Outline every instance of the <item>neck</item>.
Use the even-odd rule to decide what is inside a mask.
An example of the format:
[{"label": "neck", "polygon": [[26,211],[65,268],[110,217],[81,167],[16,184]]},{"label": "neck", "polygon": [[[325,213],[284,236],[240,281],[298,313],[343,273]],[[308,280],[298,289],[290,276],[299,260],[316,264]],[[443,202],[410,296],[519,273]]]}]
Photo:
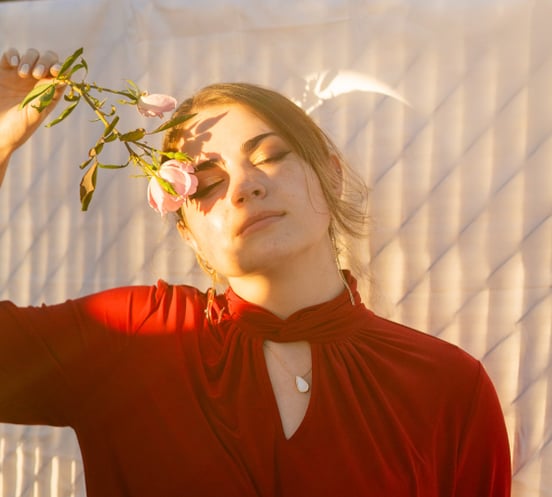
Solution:
[{"label": "neck", "polygon": [[274,268],[270,271],[237,277],[229,278],[230,285],[236,294],[248,301],[268,310],[277,316],[284,319],[293,313],[303,308],[325,302],[334,298],[344,290],[344,284],[337,267],[331,248],[322,261],[312,261],[306,265],[303,260],[296,260],[286,264],[286,268]]}]

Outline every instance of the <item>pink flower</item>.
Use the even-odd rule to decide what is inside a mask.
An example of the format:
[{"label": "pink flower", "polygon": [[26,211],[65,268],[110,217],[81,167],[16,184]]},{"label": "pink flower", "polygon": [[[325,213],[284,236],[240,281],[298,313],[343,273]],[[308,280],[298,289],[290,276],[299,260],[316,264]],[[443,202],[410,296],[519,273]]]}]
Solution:
[{"label": "pink flower", "polygon": [[143,115],[147,117],[158,117],[163,118],[165,112],[172,112],[176,107],[177,103],[176,99],[170,96],[162,94],[149,94],[145,93],[139,97],[137,104],[138,111]]},{"label": "pink flower", "polygon": [[198,184],[198,180],[194,174],[194,168],[190,163],[186,163],[173,159],[165,162],[161,165],[158,173],[160,177],[172,185],[177,195],[170,194],[161,184],[156,177],[152,177],[149,182],[147,192],[148,202],[151,207],[162,215],[164,215],[168,212],[175,212],[180,208],[188,196],[196,192]]}]

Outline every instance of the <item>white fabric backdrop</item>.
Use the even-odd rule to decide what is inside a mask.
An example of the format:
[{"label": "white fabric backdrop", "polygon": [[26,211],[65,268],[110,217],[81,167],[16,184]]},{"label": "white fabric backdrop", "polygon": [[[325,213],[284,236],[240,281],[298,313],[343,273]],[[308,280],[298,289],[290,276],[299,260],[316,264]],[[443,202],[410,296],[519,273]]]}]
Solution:
[{"label": "white fabric backdrop", "polygon": [[[374,221],[372,237],[361,249],[371,260],[375,285],[369,303],[377,312],[460,345],[483,362],[496,385],[506,417],[513,451],[515,497],[543,497],[552,495],[551,271],[552,267],[552,5],[549,0],[313,0],[298,2],[288,0],[37,0],[0,3],[0,46],[52,48],[64,57],[82,45],[91,68],[91,78],[106,86],[121,87],[127,77],[153,92],[169,93],[181,99],[204,84],[224,80],[244,80],[271,86],[299,102],[321,123],[372,187],[371,211]],[[120,172],[100,171],[99,189],[87,214],[80,213],[78,197],[79,167],[91,143],[89,116],[79,110],[67,122],[49,130],[40,130],[27,147],[16,154],[0,196],[0,296],[20,304],[52,303],[116,285],[154,282],[159,278],[205,286],[205,281],[169,224],[161,222],[144,202],[145,183]],[[84,496],[82,469],[73,433],[67,429],[0,425],[0,496]],[[372,77],[405,99],[365,91]]]}]

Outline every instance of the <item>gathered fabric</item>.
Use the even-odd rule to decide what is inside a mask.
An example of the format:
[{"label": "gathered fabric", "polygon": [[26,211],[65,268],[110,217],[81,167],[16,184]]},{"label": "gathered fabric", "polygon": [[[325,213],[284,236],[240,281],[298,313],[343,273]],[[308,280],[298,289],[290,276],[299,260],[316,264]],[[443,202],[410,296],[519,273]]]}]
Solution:
[{"label": "gathered fabric", "polygon": [[[356,305],[345,291],[330,301],[299,310],[284,320],[241,298],[231,289],[216,298],[211,323],[204,314],[208,296],[193,287],[167,285],[118,288],[52,306],[20,308],[9,302],[0,302],[0,421],[73,426],[82,451],[88,496],[241,496],[290,497],[311,495],[455,497],[504,497],[510,494],[510,457],[504,421],[494,388],[480,362],[458,348],[439,339],[379,317],[362,304],[353,276],[346,274]],[[312,385],[309,404],[303,421],[291,437],[285,437],[263,352],[264,340],[280,342],[309,341],[312,355]]]},{"label": "gathered fabric", "polygon": [[291,342],[304,340],[313,343],[328,343],[334,341],[339,341],[358,330],[358,326],[367,311],[361,303],[360,297],[357,291],[356,280],[346,271],[347,282],[352,289],[356,306],[352,306],[348,293],[343,292],[333,300],[297,311],[285,319],[281,319],[269,311],[261,307],[252,305],[240,297],[230,288],[225,292],[223,301],[225,305],[220,312],[219,320],[222,326],[234,327],[250,337],[260,338],[277,342]]}]

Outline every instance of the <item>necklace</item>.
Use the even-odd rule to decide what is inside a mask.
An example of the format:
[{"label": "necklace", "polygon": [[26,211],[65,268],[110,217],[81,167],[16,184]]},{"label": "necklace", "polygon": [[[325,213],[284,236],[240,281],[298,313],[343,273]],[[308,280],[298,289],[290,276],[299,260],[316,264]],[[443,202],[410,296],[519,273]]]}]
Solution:
[{"label": "necklace", "polygon": [[304,378],[311,373],[312,369],[312,364],[307,372],[302,375],[295,375],[289,371],[286,365],[278,355],[265,343],[264,346],[267,350],[271,352],[275,358],[286,372],[295,379],[295,383],[297,391],[301,393],[308,393],[311,387],[307,380]]}]

